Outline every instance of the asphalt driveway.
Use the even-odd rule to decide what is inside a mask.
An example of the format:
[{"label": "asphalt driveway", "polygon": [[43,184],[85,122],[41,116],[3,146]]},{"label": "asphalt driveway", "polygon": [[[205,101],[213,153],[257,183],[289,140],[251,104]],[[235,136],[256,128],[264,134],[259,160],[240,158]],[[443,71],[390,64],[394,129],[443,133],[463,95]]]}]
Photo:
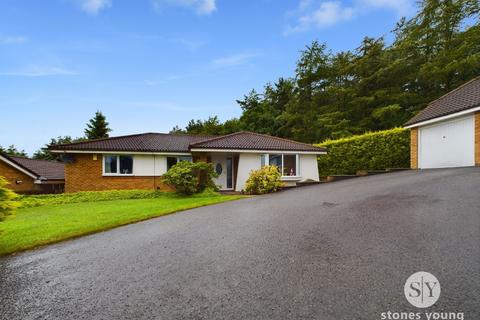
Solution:
[{"label": "asphalt driveway", "polygon": [[480,168],[400,172],[301,188],[280,193],[190,210],[0,259],[0,319],[381,319],[381,312],[425,312],[412,306],[404,298],[403,287],[406,279],[416,271],[432,272],[441,282],[442,293],[438,302],[427,311],[448,312],[463,312],[466,319],[480,319]]}]

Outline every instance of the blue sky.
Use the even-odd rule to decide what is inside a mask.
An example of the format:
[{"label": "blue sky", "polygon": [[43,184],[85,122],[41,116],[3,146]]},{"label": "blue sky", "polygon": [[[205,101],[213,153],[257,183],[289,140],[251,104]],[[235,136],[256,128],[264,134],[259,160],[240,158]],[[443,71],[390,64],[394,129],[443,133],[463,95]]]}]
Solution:
[{"label": "blue sky", "polygon": [[379,36],[388,34],[402,15],[411,16],[415,10],[413,0],[362,0],[342,1],[294,0],[49,0],[43,1],[23,0],[2,0],[0,4],[0,146],[14,144],[31,154],[52,138],[61,135],[81,136],[86,123],[98,108],[105,113],[113,131],[112,136],[144,132],[167,132],[175,125],[183,126],[192,118],[204,119],[211,115],[218,115],[222,121],[240,115],[240,109],[235,101],[254,88],[260,90],[266,82],[292,75],[300,50],[315,39],[325,43],[334,51],[356,48],[364,36]]}]

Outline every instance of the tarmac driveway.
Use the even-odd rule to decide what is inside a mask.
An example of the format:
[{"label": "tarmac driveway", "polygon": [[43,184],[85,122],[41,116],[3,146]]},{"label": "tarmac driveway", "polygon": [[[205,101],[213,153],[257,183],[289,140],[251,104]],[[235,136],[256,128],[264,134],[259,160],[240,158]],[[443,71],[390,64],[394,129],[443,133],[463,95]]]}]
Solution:
[{"label": "tarmac driveway", "polygon": [[441,298],[428,311],[464,313],[464,319],[480,319],[480,168],[464,168],[458,169],[400,172],[313,186],[186,211],[0,259],[0,319],[381,319],[381,312],[425,312],[410,305],[404,297],[404,282],[415,271],[429,271],[441,282]]}]

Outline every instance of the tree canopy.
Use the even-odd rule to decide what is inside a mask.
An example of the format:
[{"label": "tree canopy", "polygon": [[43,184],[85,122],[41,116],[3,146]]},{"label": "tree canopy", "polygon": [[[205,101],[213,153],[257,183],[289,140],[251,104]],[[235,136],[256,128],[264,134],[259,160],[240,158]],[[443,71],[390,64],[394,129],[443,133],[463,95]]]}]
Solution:
[{"label": "tree canopy", "polygon": [[13,145],[11,145],[7,148],[2,148],[4,147],[0,146],[0,155],[1,153],[9,155],[14,156],[26,157],[27,155],[25,151],[26,150],[21,150],[17,149],[17,147]]},{"label": "tree canopy", "polygon": [[58,136],[60,137],[50,139],[50,142],[40,149],[36,151],[33,155],[34,160],[35,159],[47,160],[62,161],[63,159],[63,155],[61,154],[56,154],[52,153],[49,149],[49,147],[53,145],[73,143],[83,141],[87,139],[85,138],[73,138],[70,136]]},{"label": "tree canopy", "polygon": [[385,37],[376,38],[364,37],[357,49],[333,53],[324,43],[314,41],[301,52],[293,78],[279,78],[276,82],[266,84],[262,92],[252,91],[237,101],[243,111],[241,117],[221,123],[216,116],[205,121],[192,119],[184,130],[177,127],[172,131],[184,133],[223,134],[241,130],[246,130],[309,142],[319,142],[329,138],[338,138],[401,126],[430,102],[480,74],[480,5],[478,0],[424,0],[419,3],[418,13],[409,20],[402,18],[392,31],[393,41],[388,44]]}]

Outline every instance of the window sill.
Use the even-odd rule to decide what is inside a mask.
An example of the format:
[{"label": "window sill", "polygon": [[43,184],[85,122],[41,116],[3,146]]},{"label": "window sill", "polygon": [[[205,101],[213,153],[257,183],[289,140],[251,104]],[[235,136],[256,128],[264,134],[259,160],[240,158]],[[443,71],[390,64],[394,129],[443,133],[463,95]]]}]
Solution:
[{"label": "window sill", "polygon": [[133,174],[102,174],[102,176],[107,177],[131,177],[136,175]]},{"label": "window sill", "polygon": [[282,175],[281,180],[286,181],[295,181],[300,180],[303,178],[300,176],[283,176]]}]

